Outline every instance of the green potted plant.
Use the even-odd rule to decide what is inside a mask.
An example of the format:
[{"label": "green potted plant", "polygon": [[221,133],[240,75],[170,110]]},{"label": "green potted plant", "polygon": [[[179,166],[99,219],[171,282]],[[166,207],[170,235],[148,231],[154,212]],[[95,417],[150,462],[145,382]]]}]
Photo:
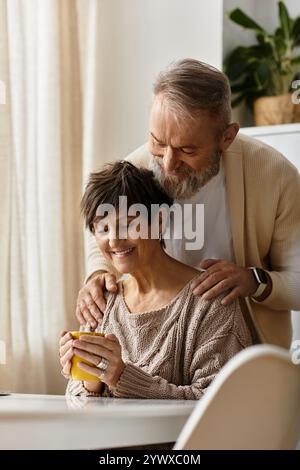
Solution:
[{"label": "green potted plant", "polygon": [[279,25],[271,35],[266,30],[238,8],[229,12],[228,17],[235,23],[247,29],[255,31],[257,43],[248,47],[239,46],[232,51],[225,61],[224,70],[230,80],[231,88],[234,98],[232,102],[233,108],[244,101],[254,112],[255,124],[260,125],[276,124],[300,121],[300,105],[293,104],[291,93],[293,81],[300,77],[300,17],[291,18],[287,9],[283,2],[279,0],[278,7]]}]

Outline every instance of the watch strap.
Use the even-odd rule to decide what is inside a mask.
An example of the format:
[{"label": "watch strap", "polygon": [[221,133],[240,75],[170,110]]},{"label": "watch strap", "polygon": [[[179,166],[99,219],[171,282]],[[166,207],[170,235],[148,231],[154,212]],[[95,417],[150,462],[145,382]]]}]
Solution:
[{"label": "watch strap", "polygon": [[252,296],[253,298],[261,296],[265,290],[267,286],[267,284],[261,283],[260,283],[257,289],[253,295]]},{"label": "watch strap", "polygon": [[251,297],[256,298],[256,297],[260,297],[264,292],[267,287],[268,284],[261,281],[259,275],[257,271],[257,268],[253,267],[248,268],[251,270],[254,277],[258,285],[257,289]]}]

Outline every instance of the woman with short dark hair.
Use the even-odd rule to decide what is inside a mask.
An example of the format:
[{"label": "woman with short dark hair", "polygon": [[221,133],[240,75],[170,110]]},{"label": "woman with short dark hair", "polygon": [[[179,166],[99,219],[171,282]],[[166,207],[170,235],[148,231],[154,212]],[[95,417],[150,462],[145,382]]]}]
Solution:
[{"label": "woman with short dark hair", "polygon": [[[74,354],[90,362],[92,366],[82,363],[78,365],[81,369],[99,378],[102,382],[82,382],[69,379],[66,394],[132,398],[198,399],[224,364],[235,354],[251,344],[251,337],[237,301],[228,306],[221,305],[222,296],[210,301],[194,295],[191,286],[192,281],[200,272],[172,258],[165,253],[162,242],[164,218],[173,202],[155,180],[151,171],[137,168],[126,160],[106,166],[102,171],[91,174],[82,202],[82,210],[86,224],[94,235],[101,251],[109,262],[113,264],[117,271],[128,276],[118,282],[118,292],[107,294],[107,302],[102,324],[95,330],[104,332],[105,336],[82,336],[77,340],[72,339],[71,334],[67,332],[60,340],[60,351],[62,371],[67,377],[70,373],[71,361]],[[134,213],[134,208],[141,208],[139,214]],[[127,208],[122,207],[122,201],[126,201]],[[163,204],[164,210],[158,209]]]}]

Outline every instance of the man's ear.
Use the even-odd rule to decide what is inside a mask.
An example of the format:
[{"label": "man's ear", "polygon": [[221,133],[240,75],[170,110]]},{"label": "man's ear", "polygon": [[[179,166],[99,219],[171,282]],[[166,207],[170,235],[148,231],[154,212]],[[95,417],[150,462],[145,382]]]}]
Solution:
[{"label": "man's ear", "polygon": [[239,123],[235,122],[228,125],[223,134],[221,140],[221,144],[220,146],[223,154],[225,152],[234,140],[240,128]]}]

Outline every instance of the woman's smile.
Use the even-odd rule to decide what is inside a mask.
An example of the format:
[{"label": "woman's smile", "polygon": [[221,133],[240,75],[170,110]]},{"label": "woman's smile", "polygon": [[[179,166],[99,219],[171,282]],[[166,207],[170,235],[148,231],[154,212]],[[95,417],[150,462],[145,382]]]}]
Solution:
[{"label": "woman's smile", "polygon": [[121,249],[111,250],[110,252],[112,256],[116,256],[114,257],[121,259],[130,256],[135,249],[135,247],[131,247],[126,249],[120,250]]}]

